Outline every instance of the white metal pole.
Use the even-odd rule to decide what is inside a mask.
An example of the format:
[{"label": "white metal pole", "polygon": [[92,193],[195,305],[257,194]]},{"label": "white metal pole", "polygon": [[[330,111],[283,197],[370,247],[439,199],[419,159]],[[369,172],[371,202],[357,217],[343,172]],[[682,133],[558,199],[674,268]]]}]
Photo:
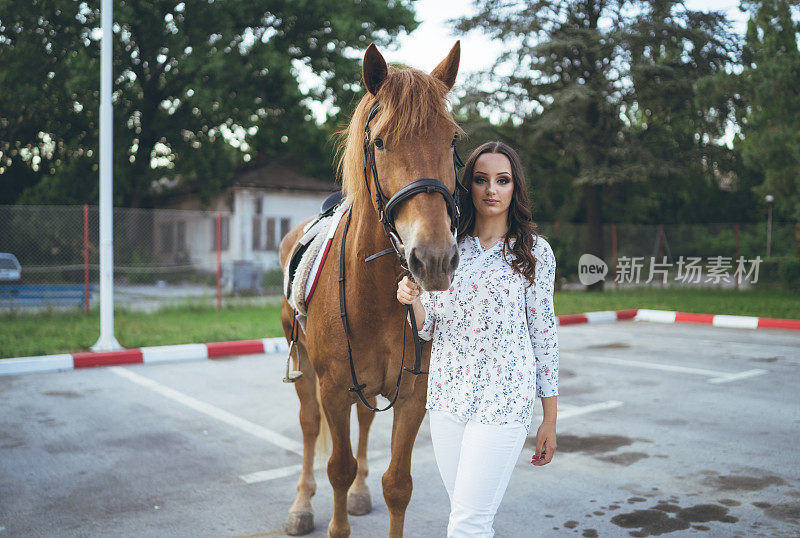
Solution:
[{"label": "white metal pole", "polygon": [[112,0],[102,0],[101,13],[102,38],[101,43],[101,84],[100,107],[100,198],[99,202],[100,218],[100,337],[91,349],[95,351],[107,351],[123,349],[114,336],[113,281],[113,182],[112,174],[113,160],[113,131],[112,122],[113,118],[112,97],[112,26],[113,22],[112,7]]}]

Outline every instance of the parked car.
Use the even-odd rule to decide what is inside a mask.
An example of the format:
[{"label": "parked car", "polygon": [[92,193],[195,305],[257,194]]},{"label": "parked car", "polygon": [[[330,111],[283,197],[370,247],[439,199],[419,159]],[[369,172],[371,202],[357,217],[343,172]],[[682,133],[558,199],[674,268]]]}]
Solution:
[{"label": "parked car", "polygon": [[21,267],[16,257],[10,253],[0,253],[0,281],[18,281],[21,277]]}]

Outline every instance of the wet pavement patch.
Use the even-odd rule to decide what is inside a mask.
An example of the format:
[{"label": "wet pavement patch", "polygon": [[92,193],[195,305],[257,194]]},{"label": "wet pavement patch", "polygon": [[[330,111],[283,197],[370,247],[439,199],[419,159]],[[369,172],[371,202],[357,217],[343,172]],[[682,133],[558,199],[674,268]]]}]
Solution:
[{"label": "wet pavement patch", "polygon": [[70,398],[68,399],[82,398],[83,394],[74,391],[69,390],[65,391],[47,391],[42,394],[53,397]]},{"label": "wet pavement patch", "polygon": [[720,505],[712,504],[701,504],[680,510],[677,514],[677,517],[684,520],[697,523],[713,521],[719,521],[729,523],[735,523],[739,519],[727,514],[728,508]]},{"label": "wet pavement patch", "polygon": [[[620,527],[639,530],[630,532],[631,536],[639,537],[663,534],[688,529],[692,523],[704,523],[714,521],[733,523],[737,522],[738,518],[728,515],[728,508],[722,505],[710,504],[700,504],[685,508],[681,507],[673,502],[662,500],[650,508],[617,515],[611,518],[611,522]],[[692,525],[697,530],[710,530],[704,525]],[[670,517],[673,512],[676,517]]]},{"label": "wet pavement patch", "polygon": [[23,437],[13,435],[4,431],[0,428],[0,449],[12,449],[24,446],[25,442]]},{"label": "wet pavement patch", "polygon": [[[558,450],[562,452],[582,452],[588,454],[600,454],[614,451],[621,447],[632,444],[634,440],[626,436],[614,435],[592,435],[583,437],[569,434],[562,434],[558,436]],[[528,448],[535,448],[536,439],[529,438],[524,445]]]},{"label": "wet pavement patch", "polygon": [[675,504],[664,501],[660,501],[656,506],[649,507],[652,509],[659,510],[666,512],[673,512],[678,513],[681,509],[681,507]]},{"label": "wet pavement patch", "polygon": [[779,358],[780,357],[771,357],[767,358],[754,358],[750,361],[767,363],[772,363],[776,362]]},{"label": "wet pavement patch", "polygon": [[[763,489],[771,485],[787,485],[786,481],[777,476],[770,475],[759,477],[739,475],[721,475],[717,476],[708,476],[701,482],[705,485],[709,485],[720,490],[738,490],[755,491]],[[711,472],[707,472],[703,474],[711,474]]]},{"label": "wet pavement patch", "polygon": [[585,346],[586,349],[622,349],[631,348],[630,344],[619,342],[610,342],[612,343],[592,345]]},{"label": "wet pavement patch", "polygon": [[617,515],[611,518],[611,522],[623,528],[637,528],[641,530],[630,532],[630,535],[640,537],[645,536],[656,535],[688,529],[690,524],[685,521],[670,517],[667,513],[657,510],[637,510],[633,512]]},{"label": "wet pavement patch", "polygon": [[610,463],[628,466],[644,458],[650,458],[648,454],[640,452],[624,452],[617,454],[613,454],[605,456],[598,456],[597,459]]},{"label": "wet pavement patch", "polygon": [[[785,503],[769,506],[763,509],[765,514],[770,517],[787,522],[796,524],[800,523],[800,504]],[[769,504],[767,503],[758,503],[761,504]]]},{"label": "wet pavement patch", "polygon": [[718,500],[719,503],[728,506],[740,506],[741,504],[740,502],[732,499],[722,499]]}]

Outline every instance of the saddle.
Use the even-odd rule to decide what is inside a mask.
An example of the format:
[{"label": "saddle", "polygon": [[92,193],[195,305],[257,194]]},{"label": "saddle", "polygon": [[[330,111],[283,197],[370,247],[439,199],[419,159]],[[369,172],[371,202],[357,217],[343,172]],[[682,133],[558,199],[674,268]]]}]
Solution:
[{"label": "saddle", "polygon": [[295,311],[297,320],[305,332],[305,327],[307,307],[314,292],[320,271],[325,261],[330,244],[340,219],[346,209],[342,192],[338,191],[327,197],[320,208],[320,212],[315,219],[305,225],[303,229],[304,234],[294,246],[284,273],[284,293],[290,305]]}]

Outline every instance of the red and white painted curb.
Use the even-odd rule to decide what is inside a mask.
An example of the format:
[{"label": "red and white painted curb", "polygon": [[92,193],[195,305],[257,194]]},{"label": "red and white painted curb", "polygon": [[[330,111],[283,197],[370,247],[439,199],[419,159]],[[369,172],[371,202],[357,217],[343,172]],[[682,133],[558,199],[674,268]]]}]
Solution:
[{"label": "red and white painted curb", "polygon": [[[286,353],[289,348],[284,337],[224,342],[146,347],[107,352],[93,352],[0,359],[0,375],[13,375],[37,372],[47,372],[112,365],[161,363],[213,359],[247,354]],[[606,322],[626,320],[665,323],[701,323],[725,328],[748,329],[766,328],[800,330],[800,319],[764,318],[745,316],[698,314],[646,309],[634,309],[614,311],[603,311],[557,316],[557,325]]]},{"label": "red and white painted curb", "polygon": [[288,348],[285,337],[223,342],[146,347],[105,352],[93,352],[0,359],[0,375],[12,375],[37,372],[46,372],[103,366],[131,364],[191,361],[229,357],[239,355],[286,352]]},{"label": "red and white painted curb", "polygon": [[635,319],[638,310],[605,311],[590,312],[581,314],[561,315],[557,317],[557,325],[567,325],[585,323],[593,323],[618,321],[630,319]]},{"label": "red and white painted curb", "polygon": [[642,309],[631,309],[633,310],[602,311],[579,314],[558,316],[558,325],[564,325],[616,321],[631,319],[635,321],[640,321],[662,323],[697,323],[713,325],[717,327],[743,329],[752,329],[763,328],[800,330],[800,319],[790,319],[729,315],[721,315],[688,313],[673,311]]},{"label": "red and white painted curb", "polygon": [[772,318],[732,315],[720,315],[689,313],[670,311],[639,309],[634,317],[634,321],[642,321],[664,323],[695,323],[708,324],[718,327],[744,329],[753,329],[764,328],[800,330],[800,319],[792,319]]}]

